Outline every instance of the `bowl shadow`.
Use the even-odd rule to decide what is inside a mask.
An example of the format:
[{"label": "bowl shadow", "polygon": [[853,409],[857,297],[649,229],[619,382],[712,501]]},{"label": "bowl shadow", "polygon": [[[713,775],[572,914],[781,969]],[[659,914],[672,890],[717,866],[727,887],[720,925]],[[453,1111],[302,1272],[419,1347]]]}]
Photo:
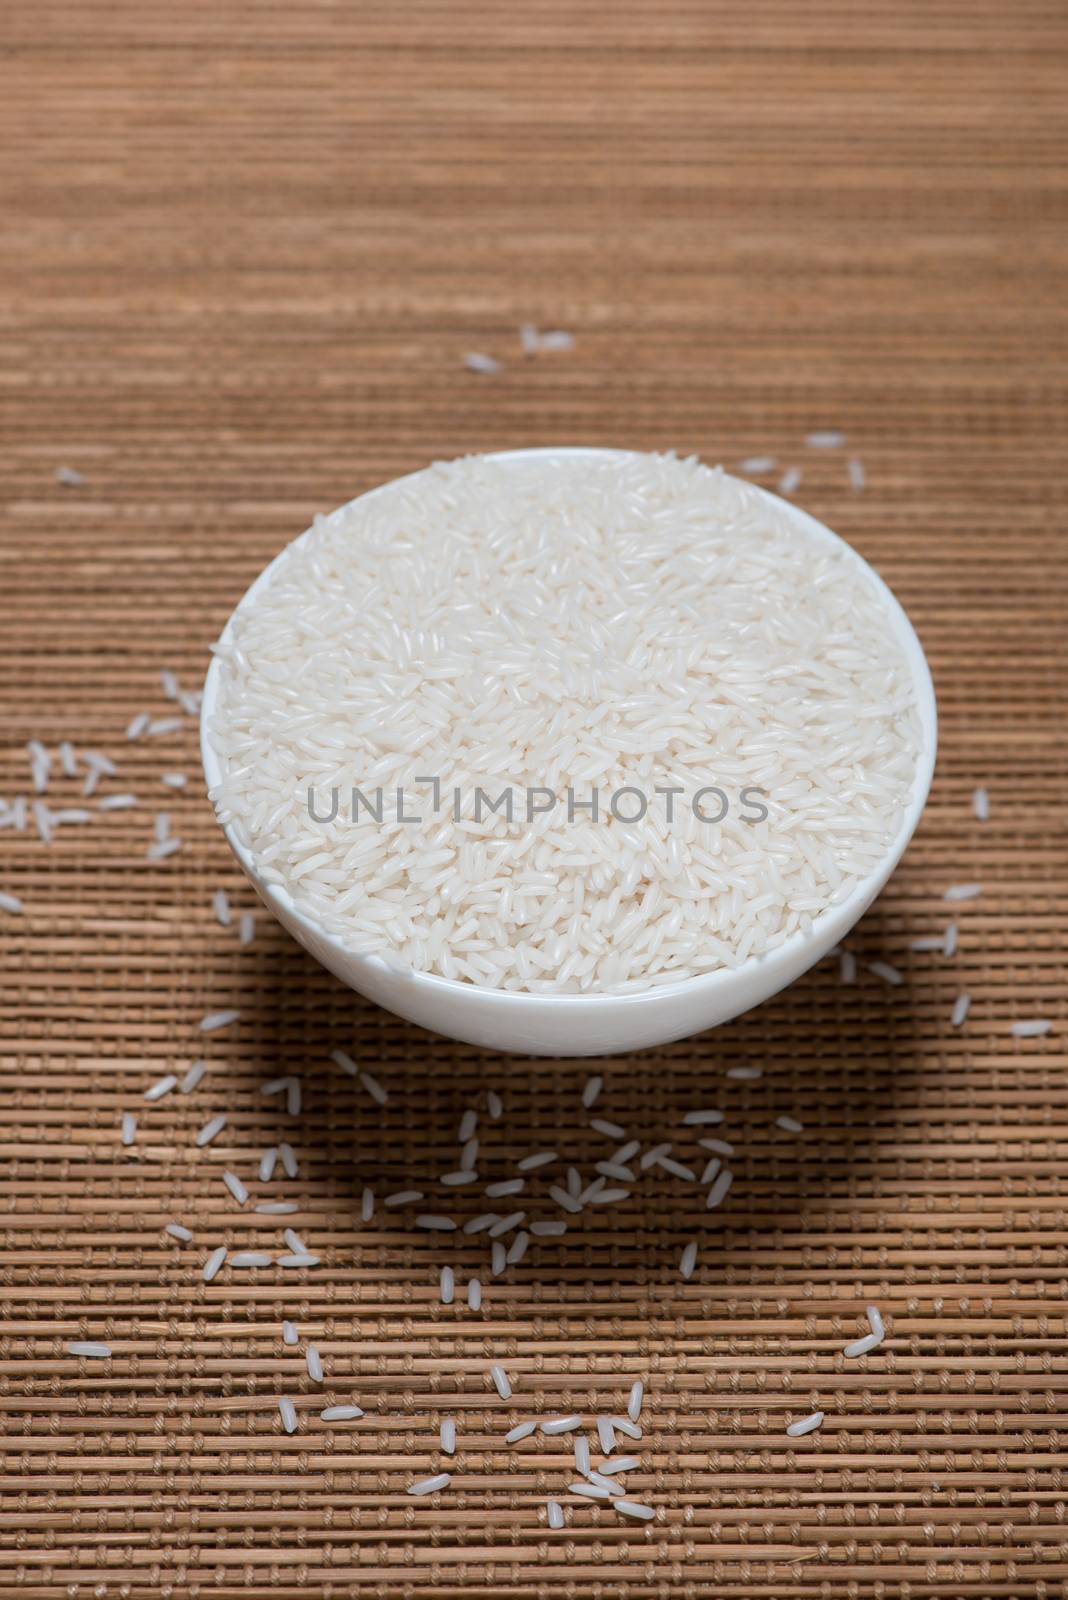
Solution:
[{"label": "bowl shadow", "polygon": [[[863,966],[894,942],[890,914],[877,902],[848,940],[859,956],[857,983],[842,984],[836,959],[825,960],[773,1000],[730,1023],[687,1040],[622,1056],[572,1059],[504,1055],[426,1033],[346,989],[276,927],[242,968],[249,1014],[257,1018],[256,1061],[265,1079],[293,1072],[302,1078],[303,1106],[298,1126],[277,1135],[300,1145],[300,1193],[325,1224],[326,1249],[358,1270],[365,1244],[379,1262],[418,1269],[434,1284],[443,1264],[453,1266],[459,1284],[473,1276],[515,1313],[581,1298],[585,1311],[615,1315],[624,1304],[665,1310],[695,1283],[780,1290],[818,1241],[855,1230],[856,1203],[878,1194],[892,1169],[900,1101],[914,1099],[924,1063],[909,998],[914,975],[892,988]],[[694,1179],[629,1160],[636,1181],[607,1181],[628,1194],[615,1204],[588,1204],[577,1216],[564,1211],[547,1191],[576,1167],[584,1186],[621,1145],[665,1143]],[[506,1248],[531,1220],[565,1220],[564,1237],[531,1238],[525,1257],[493,1280],[489,1235],[464,1233],[463,1224],[481,1213],[525,1215],[503,1238]],[[698,1143],[702,1138],[729,1140],[733,1186],[720,1208],[709,1211],[700,1177],[713,1152]],[[468,1109],[478,1112],[478,1182],[450,1188],[439,1177],[461,1168],[459,1123]],[[343,1049],[388,1091],[385,1107],[329,1060],[332,1048]],[[679,1278],[679,1254],[691,1238],[699,1243],[699,1270],[690,1286]],[[460,1223],[456,1231],[428,1232],[414,1224],[418,1214],[446,1215]],[[537,1171],[516,1172],[519,1159],[541,1151],[556,1151],[556,1160]],[[523,1177],[524,1189],[515,1195],[486,1196],[485,1185]],[[722,1110],[720,1125],[686,1126],[687,1111]],[[583,1087],[594,1075],[604,1078],[595,1106],[583,1107]],[[419,1192],[419,1200],[390,1209],[382,1201],[405,1189]],[[364,1188],[375,1192],[374,1217],[360,1218]],[[783,1114],[804,1124],[800,1133],[776,1125]],[[591,1126],[594,1119],[617,1125],[618,1134]],[[500,1096],[501,1115],[491,1115],[491,1096]]]}]

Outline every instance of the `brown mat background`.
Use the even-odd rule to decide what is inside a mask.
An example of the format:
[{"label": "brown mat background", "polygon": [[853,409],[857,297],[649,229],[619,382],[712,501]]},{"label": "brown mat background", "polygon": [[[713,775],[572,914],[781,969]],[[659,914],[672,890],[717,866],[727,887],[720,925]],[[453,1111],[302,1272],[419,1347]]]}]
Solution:
[{"label": "brown mat background", "polygon": [[[25,917],[0,916],[3,1088],[0,1595],[149,1596],[1056,1596],[1068,1567],[1065,823],[1066,16],[1060,4],[645,4],[278,4],[271,0],[16,4],[5,12],[0,122],[3,475],[0,795],[28,790],[27,737],[110,751],[142,807],[63,829],[54,845],[0,831],[0,887],[24,896]],[[318,511],[435,456],[546,441],[677,448],[730,464],[765,451],[805,469],[798,498],[873,558],[912,613],[936,674],[943,730],[934,797],[905,863],[852,942],[862,957],[899,962],[907,983],[840,986],[831,963],[734,1025],[664,1050],[606,1062],[602,1111],[647,1138],[709,1101],[726,1106],[738,1177],[727,1206],[709,1219],[695,1190],[662,1174],[487,1286],[482,1315],[438,1306],[440,1264],[485,1273],[485,1241],[421,1235],[397,1212],[359,1222],[362,1184],[385,1193],[455,1165],[457,1120],[488,1087],[505,1097],[504,1119],[484,1131],[487,1177],[543,1144],[590,1163],[606,1153],[578,1106],[588,1063],[507,1060],[421,1034],[344,991],[263,916],[247,952],[211,916],[212,890],[252,903],[201,795],[193,720],[174,738],[126,744],[121,730],[143,706],[162,716],[158,668],[200,680],[209,643],[253,574]],[[501,1445],[509,1421],[542,1411],[618,1409],[639,1372],[649,1385],[632,1494],[658,1508],[648,1527],[575,1502],[565,1534],[546,1532],[543,1501],[571,1481],[569,1441]],[[199,1276],[211,1245],[276,1249],[281,1228],[232,1203],[219,1178],[282,1136],[299,1150],[296,1226],[323,1265]],[[323,1350],[327,1399],[364,1405],[363,1422],[326,1428],[299,1352],[279,1342],[284,1314]],[[946,925],[945,885],[971,879],[986,893],[961,909],[957,958],[909,954],[909,939]],[[432,1502],[408,1499],[406,1483],[437,1469],[437,1423],[450,1413],[461,1434],[452,1487]],[[337,1044],[375,1066],[392,1096],[383,1115],[325,1060]],[[204,1054],[211,1074],[194,1094],[143,1106],[146,1084]],[[575,351],[523,362],[515,333],[521,320],[574,331]],[[866,494],[848,489],[844,453],[804,451],[804,434],[840,426],[871,479]],[[844,1361],[868,1300],[882,1306],[891,1334],[876,1357]],[[144,860],[153,809],[167,805],[185,849],[158,866]],[[288,1069],[304,1081],[299,1122],[258,1088]],[[818,1405],[828,1416],[819,1434],[788,1442],[784,1424]],[[515,1403],[502,1408],[486,1383],[492,1358],[513,1374]],[[704,1238],[698,1274],[683,1285],[677,1258],[696,1229]],[[72,1338],[110,1340],[110,1364],[69,1357]],[[204,1039],[199,1016],[232,1003],[241,1023]],[[491,380],[462,370],[469,349],[507,362]],[[1054,1017],[1049,1038],[1014,1040],[1012,1020]],[[192,1135],[221,1108],[230,1125],[206,1152]],[[278,1394],[297,1399],[301,1431],[280,1433]],[[122,1110],[140,1113],[138,1144],[119,1147]],[[978,825],[969,795],[985,781],[993,815]],[[765,1067],[753,1085],[723,1078],[738,1061]],[[962,989],[975,1000],[963,1030],[947,1021]],[[162,1234],[172,1216],[196,1230],[188,1247]],[[166,768],[193,775],[182,795],[160,787]],[[807,1123],[798,1139],[771,1126],[782,1111]],[[62,463],[87,475],[84,489],[56,484]]]}]

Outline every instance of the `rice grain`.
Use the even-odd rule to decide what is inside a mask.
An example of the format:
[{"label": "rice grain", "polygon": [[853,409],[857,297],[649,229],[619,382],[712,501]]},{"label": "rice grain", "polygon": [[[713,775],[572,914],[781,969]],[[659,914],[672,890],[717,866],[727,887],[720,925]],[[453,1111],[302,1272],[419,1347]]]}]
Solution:
[{"label": "rice grain", "polygon": [[801,1437],[819,1428],[824,1420],[824,1412],[817,1411],[788,1425],[785,1431],[790,1437]]},{"label": "rice grain", "polygon": [[226,1246],[220,1246],[212,1251],[206,1259],[202,1271],[202,1278],[205,1283],[210,1283],[217,1274],[226,1259],[227,1251]]},{"label": "rice grain", "polygon": [[407,1494],[414,1496],[423,1496],[434,1493],[448,1486],[451,1481],[451,1475],[447,1473],[440,1473],[425,1479],[416,1481],[407,1486]]},{"label": "rice grain", "polygon": [[512,1397],[512,1388],[509,1378],[502,1366],[494,1363],[490,1368],[490,1376],[500,1398],[506,1401]]}]

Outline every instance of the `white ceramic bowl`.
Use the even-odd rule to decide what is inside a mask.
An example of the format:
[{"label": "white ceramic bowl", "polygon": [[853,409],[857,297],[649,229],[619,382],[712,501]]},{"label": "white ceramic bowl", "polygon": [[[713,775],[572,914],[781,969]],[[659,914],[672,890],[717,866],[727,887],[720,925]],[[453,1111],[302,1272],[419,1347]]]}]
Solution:
[{"label": "white ceramic bowl", "polygon": [[[873,582],[912,674],[922,734],[912,793],[902,823],[881,864],[845,901],[816,917],[810,933],[796,933],[770,954],[750,958],[735,970],[722,969],[643,992],[624,995],[548,995],[486,989],[427,973],[398,974],[376,958],[353,954],[296,906],[286,889],[265,883],[249,850],[225,827],[230,845],[263,901],[302,945],[344,983],[389,1010],[432,1031],[480,1046],[527,1054],[577,1056],[626,1052],[675,1040],[722,1023],[770,998],[798,978],[845,936],[883,888],[915,830],[929,792],[936,750],[936,705],[929,667],[909,619],[888,587],[851,547],[805,512],[764,490],[758,490],[801,532],[844,549]],[[202,757],[209,788],[221,780],[221,767],[205,731],[216,706],[221,666],[214,658],[205,682],[201,726]],[[553,448],[503,452],[490,459],[511,460],[539,455],[600,458],[625,455],[622,451]],[[251,585],[246,600],[268,582],[274,562]],[[391,493],[392,484],[385,484],[358,498],[365,500]]]}]

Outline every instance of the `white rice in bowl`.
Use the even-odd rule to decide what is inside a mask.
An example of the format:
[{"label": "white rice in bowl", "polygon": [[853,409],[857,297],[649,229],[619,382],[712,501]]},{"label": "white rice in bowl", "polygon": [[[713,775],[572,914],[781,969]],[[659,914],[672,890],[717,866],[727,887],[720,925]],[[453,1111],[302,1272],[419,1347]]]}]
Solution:
[{"label": "white rice in bowl", "polygon": [[691,459],[641,454],[571,457],[471,458],[436,465],[321,519],[288,549],[234,615],[218,646],[220,689],[208,732],[224,773],[211,798],[268,883],[285,886],[297,907],[352,950],[471,984],[537,992],[618,992],[685,979],[773,949],[844,897],[879,864],[900,827],[914,782],[921,736],[909,666],[869,572],[847,547],[806,532],[754,488]]}]

